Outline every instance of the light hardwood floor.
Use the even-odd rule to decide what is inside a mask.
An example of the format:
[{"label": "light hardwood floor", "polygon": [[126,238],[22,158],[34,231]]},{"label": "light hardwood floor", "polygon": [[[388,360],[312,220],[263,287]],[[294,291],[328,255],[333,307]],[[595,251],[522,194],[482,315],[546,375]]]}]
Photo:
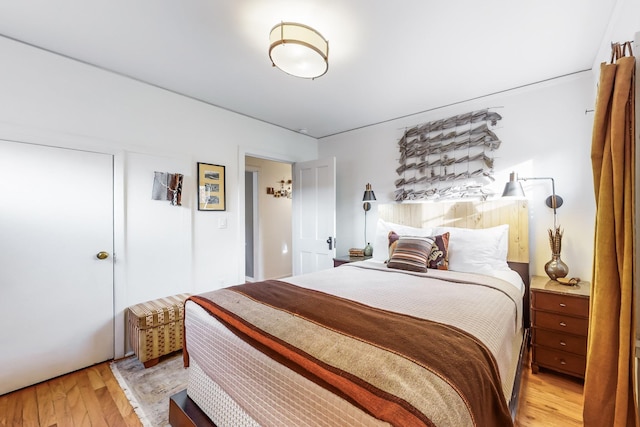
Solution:
[{"label": "light hardwood floor", "polygon": [[0,397],[0,426],[13,427],[27,426],[32,427],[77,427],[81,426],[104,427],[143,427],[110,369],[109,362],[106,362],[4,395]]},{"label": "light hardwood floor", "polygon": [[515,426],[520,427],[583,427],[582,414],[583,381],[541,369],[538,374],[533,374],[528,366],[523,372],[518,408]]},{"label": "light hardwood floor", "polygon": [[[68,427],[91,426],[120,427],[139,427],[141,424],[112,373],[108,361],[101,364],[38,384],[0,397],[0,426],[5,427]],[[544,371],[534,375],[527,366],[522,380],[519,406],[516,418],[516,427],[563,427],[582,426],[582,383],[576,380]]]}]

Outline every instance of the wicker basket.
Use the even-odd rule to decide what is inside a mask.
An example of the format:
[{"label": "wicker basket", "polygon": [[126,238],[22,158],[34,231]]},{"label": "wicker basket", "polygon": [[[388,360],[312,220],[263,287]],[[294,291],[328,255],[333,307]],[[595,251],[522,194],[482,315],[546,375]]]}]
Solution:
[{"label": "wicker basket", "polygon": [[128,313],[129,338],[131,346],[139,360],[147,367],[157,364],[160,357],[178,350],[182,349],[183,337],[184,303],[189,294],[185,293],[145,302],[129,307]]}]

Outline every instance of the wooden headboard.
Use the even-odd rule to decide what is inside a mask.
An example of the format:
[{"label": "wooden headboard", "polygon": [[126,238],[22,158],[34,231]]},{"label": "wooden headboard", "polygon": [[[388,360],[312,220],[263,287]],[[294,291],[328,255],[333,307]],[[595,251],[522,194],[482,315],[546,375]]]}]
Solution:
[{"label": "wooden headboard", "polygon": [[528,205],[526,200],[495,199],[487,201],[472,200],[466,201],[445,201],[418,203],[395,203],[378,205],[378,214],[380,218],[386,221],[420,228],[427,227],[446,226],[469,228],[487,228],[503,224],[509,224],[509,248],[507,260],[516,263],[529,263],[529,244]]},{"label": "wooden headboard", "polygon": [[[509,266],[521,276],[525,284],[524,307],[529,307],[529,244],[528,205],[526,200],[495,199],[486,201],[475,200],[463,201],[446,201],[415,203],[394,203],[378,205],[378,217],[386,221],[419,228],[428,227],[444,226],[470,228],[487,228],[503,224],[509,224],[509,245],[507,259]],[[529,310],[525,308],[523,319],[526,328],[529,324]]]}]

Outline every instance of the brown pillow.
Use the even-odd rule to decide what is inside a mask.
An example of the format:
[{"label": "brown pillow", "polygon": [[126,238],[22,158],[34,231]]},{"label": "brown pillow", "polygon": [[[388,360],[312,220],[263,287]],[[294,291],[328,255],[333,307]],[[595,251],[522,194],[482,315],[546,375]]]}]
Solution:
[{"label": "brown pillow", "polygon": [[441,235],[433,236],[434,241],[428,260],[428,268],[444,270],[448,270],[448,245],[450,232],[447,232]]},{"label": "brown pillow", "polygon": [[433,237],[424,237],[402,236],[397,241],[393,252],[387,264],[388,268],[400,269],[410,271],[423,272],[427,272],[427,263],[434,241]]},{"label": "brown pillow", "polygon": [[388,257],[387,262],[391,257],[397,245],[397,242],[400,237],[396,232],[392,231],[391,230],[388,234],[388,249],[389,259]]}]

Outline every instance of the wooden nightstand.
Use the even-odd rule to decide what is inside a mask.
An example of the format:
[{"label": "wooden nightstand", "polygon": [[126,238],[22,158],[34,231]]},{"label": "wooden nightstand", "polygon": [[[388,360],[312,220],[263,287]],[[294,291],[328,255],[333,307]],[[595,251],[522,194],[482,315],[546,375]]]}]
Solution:
[{"label": "wooden nightstand", "polygon": [[590,282],[581,282],[573,286],[566,286],[542,276],[533,276],[531,283],[532,355],[531,367],[534,374],[538,372],[539,366],[581,378],[585,376],[589,307]]},{"label": "wooden nightstand", "polygon": [[342,256],[334,258],[333,257],[334,267],[337,267],[343,264],[353,262],[367,260],[372,258],[371,256],[357,257],[351,257],[348,255],[344,255],[346,256]]}]

